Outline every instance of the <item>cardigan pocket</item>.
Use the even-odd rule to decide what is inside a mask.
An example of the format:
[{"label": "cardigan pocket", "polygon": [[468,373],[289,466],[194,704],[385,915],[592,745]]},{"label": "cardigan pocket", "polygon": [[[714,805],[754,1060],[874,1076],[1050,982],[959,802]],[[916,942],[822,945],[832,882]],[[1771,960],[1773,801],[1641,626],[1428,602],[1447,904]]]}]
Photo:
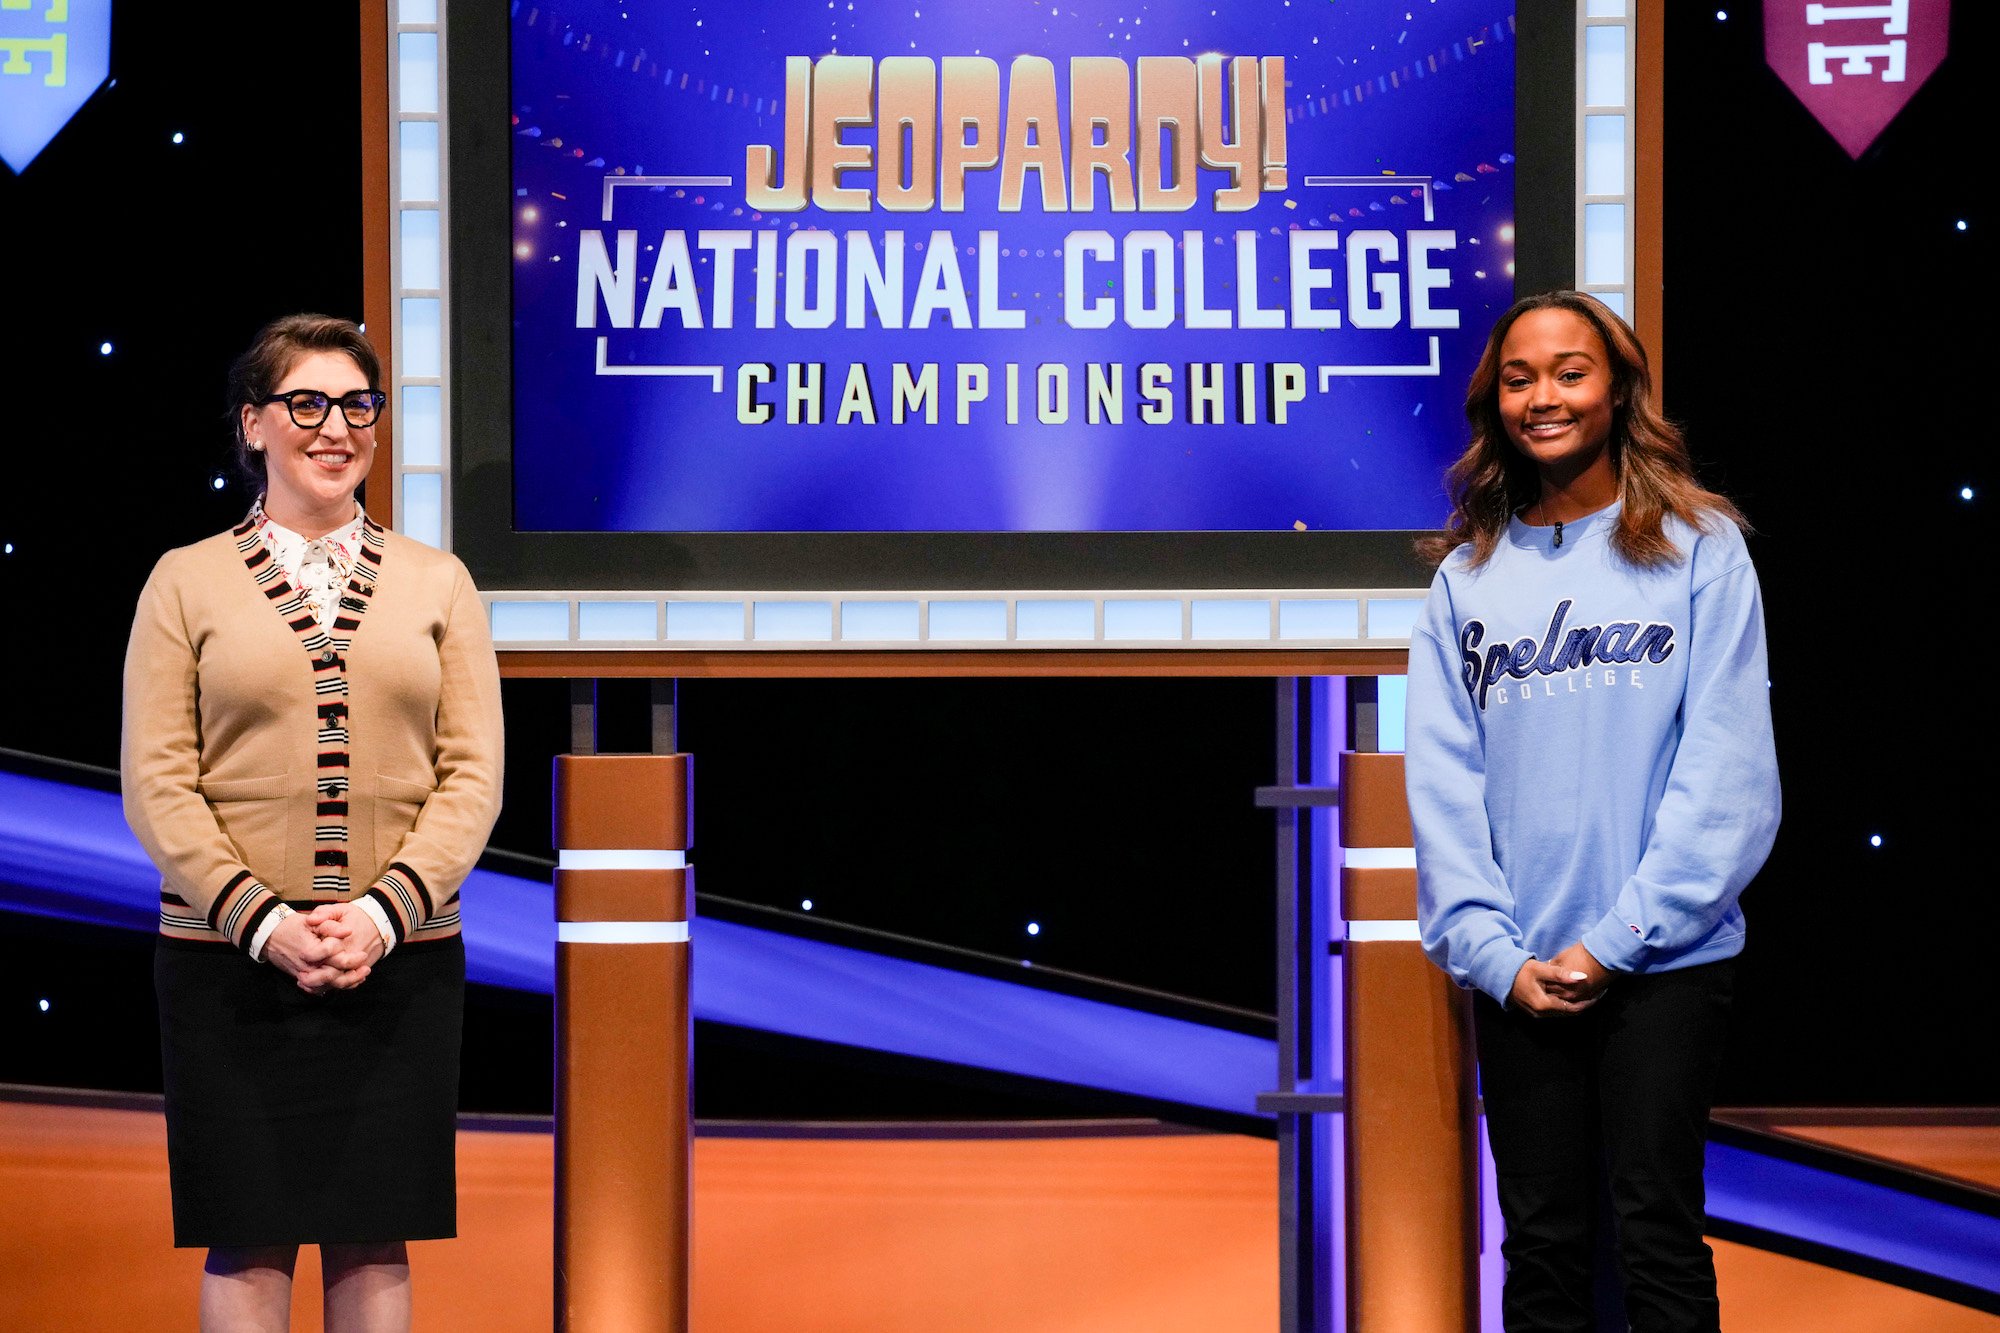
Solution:
[{"label": "cardigan pocket", "polygon": [[286,773],[267,776],[219,780],[204,778],[199,781],[199,792],[213,805],[226,802],[253,801],[288,797],[291,793],[290,777]]},{"label": "cardigan pocket", "polygon": [[374,837],[377,874],[393,860],[421,814],[422,808],[434,791],[432,785],[378,773]]},{"label": "cardigan pocket", "polygon": [[297,783],[287,774],[220,780],[202,779],[198,788],[245,866],[264,884],[282,895],[292,886],[287,883],[288,853],[287,838],[291,800]]}]

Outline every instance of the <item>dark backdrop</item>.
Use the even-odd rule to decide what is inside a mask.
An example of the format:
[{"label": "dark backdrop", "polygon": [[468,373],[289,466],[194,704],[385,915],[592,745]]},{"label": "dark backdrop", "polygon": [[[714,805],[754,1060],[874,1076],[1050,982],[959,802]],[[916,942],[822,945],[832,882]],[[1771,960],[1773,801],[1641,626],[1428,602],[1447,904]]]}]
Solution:
[{"label": "dark backdrop", "polygon": [[[1761,533],[1750,542],[1765,590],[1785,819],[1775,853],[1745,901],[1751,927],[1737,1044],[1723,1096],[1739,1102],[2000,1102],[1990,1045],[1997,1005],[1980,941],[1994,880],[1978,836],[1992,789],[1983,761],[1997,736],[1994,694],[1980,685],[1968,633],[1979,621],[1994,497],[1987,401],[1977,382],[1991,371],[1990,215],[1973,204],[1993,117],[1980,63],[1994,36],[1994,6],[1959,1],[1947,61],[1859,162],[1851,161],[1764,65],[1757,5],[1671,6],[1666,111],[1666,399],[1712,479],[1740,501]],[[1964,660],[1948,670],[1933,660],[1946,650]]]},{"label": "dark backdrop", "polygon": [[[1755,7],[1676,8],[1668,48],[1666,397],[1711,478],[1746,506],[1766,592],[1787,819],[1771,863],[1746,900],[1753,933],[1725,1102],[1990,1102],[1991,995],[1979,946],[1990,893],[1974,795],[1996,717],[1970,645],[1990,469],[1972,413],[1986,315],[1972,301],[1988,248],[1971,200],[1984,118],[1968,57],[1991,39],[1991,8],[1960,4],[1949,60],[1864,160],[1853,164],[1763,67]],[[135,593],[158,552],[229,525],[246,499],[211,485],[228,459],[222,376],[227,360],[268,317],[303,308],[360,316],[357,47],[351,6],[235,6],[196,29],[162,6],[119,6],[111,87],[102,90],[20,179],[0,172],[0,252],[11,260],[0,303],[12,364],[0,425],[9,484],[0,488],[1,746],[103,766],[116,764],[119,662]],[[1262,1012],[1273,1010],[1272,828],[1249,794],[1272,776],[1272,685],[1256,681],[694,682],[682,686],[683,743],[700,757],[697,850],[703,892],[814,914]],[[156,1087],[146,940],[0,915],[0,1078]],[[876,1061],[863,1080],[823,1078],[830,1053],[726,1032],[702,1034],[702,1113],[1047,1109],[1062,1099],[1018,1088],[939,1089],[933,1072]],[[476,993],[467,1066],[469,1104],[529,1110],[547,1106],[547,1000]],[[567,736],[561,686],[509,681],[510,774],[497,847],[547,857],[548,759]],[[1948,672],[1929,665],[1937,642],[1969,659]]]}]

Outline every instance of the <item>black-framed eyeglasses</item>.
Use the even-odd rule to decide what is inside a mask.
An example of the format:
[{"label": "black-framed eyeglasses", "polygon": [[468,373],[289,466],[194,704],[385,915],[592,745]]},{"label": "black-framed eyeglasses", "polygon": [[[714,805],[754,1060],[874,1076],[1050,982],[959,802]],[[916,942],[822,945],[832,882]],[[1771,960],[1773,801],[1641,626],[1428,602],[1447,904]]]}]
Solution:
[{"label": "black-framed eyeglasses", "polygon": [[291,420],[301,429],[312,429],[323,425],[336,403],[348,427],[365,428],[376,422],[387,399],[387,393],[377,390],[357,390],[335,399],[321,390],[301,389],[260,399],[259,406],[280,402],[285,404]]}]

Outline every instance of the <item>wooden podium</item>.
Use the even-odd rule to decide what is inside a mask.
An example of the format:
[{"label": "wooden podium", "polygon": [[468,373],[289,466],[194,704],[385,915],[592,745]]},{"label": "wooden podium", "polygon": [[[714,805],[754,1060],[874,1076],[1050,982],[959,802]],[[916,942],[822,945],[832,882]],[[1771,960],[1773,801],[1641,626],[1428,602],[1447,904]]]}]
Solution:
[{"label": "wooden podium", "polygon": [[1343,956],[1344,1060],[1348,1329],[1405,1329],[1410,1333],[1472,1333],[1478,1322],[1476,1140],[1470,1003],[1424,955],[1417,935],[1417,883],[1402,754],[1345,752],[1340,757],[1340,841],[1349,858],[1340,875],[1340,912],[1349,925]]},{"label": "wooden podium", "polygon": [[690,760],[685,754],[569,754],[555,758],[554,787],[556,946],[555,1325],[562,1330],[618,1330],[622,1333],[686,1333],[688,1327],[691,1157],[689,884]]}]

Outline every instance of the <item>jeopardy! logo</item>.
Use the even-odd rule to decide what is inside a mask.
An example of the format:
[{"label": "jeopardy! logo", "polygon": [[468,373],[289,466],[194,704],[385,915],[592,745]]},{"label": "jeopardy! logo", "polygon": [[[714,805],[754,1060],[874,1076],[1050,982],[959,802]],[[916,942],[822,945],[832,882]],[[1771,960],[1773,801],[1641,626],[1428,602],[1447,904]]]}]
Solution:
[{"label": "jeopardy! logo", "polygon": [[0,158],[16,173],[21,173],[62,129],[109,75],[111,0],[0,0]]}]

